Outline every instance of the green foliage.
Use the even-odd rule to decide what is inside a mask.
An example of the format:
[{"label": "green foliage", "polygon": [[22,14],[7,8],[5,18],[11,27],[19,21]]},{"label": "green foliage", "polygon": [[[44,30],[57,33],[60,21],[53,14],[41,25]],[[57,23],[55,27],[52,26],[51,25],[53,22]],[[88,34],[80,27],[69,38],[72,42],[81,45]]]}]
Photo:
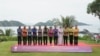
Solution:
[{"label": "green foliage", "polygon": [[13,36],[15,34],[13,30],[11,29],[6,29],[5,32],[1,29],[0,30],[0,36]]},{"label": "green foliage", "polygon": [[91,15],[99,16],[99,20],[100,18],[100,0],[94,0],[93,2],[88,4],[87,11],[88,14],[93,14]]},{"label": "green foliage", "polygon": [[69,26],[67,27],[74,26],[76,22],[76,21],[74,16],[67,16],[65,17],[61,16],[61,18],[62,22],[61,22],[64,28],[65,25]]},{"label": "green foliage", "polygon": [[10,29],[6,29],[4,34],[3,30],[0,30],[0,34],[1,32],[0,37],[0,42],[5,41],[13,41],[17,40],[17,38],[12,36],[13,34],[14,36],[14,31]]},{"label": "green foliage", "polygon": [[10,36],[14,35],[14,31],[10,29],[6,29],[5,32],[5,36]]},{"label": "green foliage", "polygon": [[6,29],[5,31],[5,35],[8,36],[10,36],[11,30],[10,29]]},{"label": "green foliage", "polygon": [[5,41],[7,41],[7,37],[1,36],[0,37],[0,42]]},{"label": "green foliage", "polygon": [[1,28],[0,30],[0,36],[3,36],[4,34],[3,30]]},{"label": "green foliage", "polygon": [[78,38],[81,40],[91,40],[90,36],[86,35],[83,36]]},{"label": "green foliage", "polygon": [[61,21],[57,18],[55,18],[52,20],[54,24],[54,25],[63,26],[63,28],[66,24],[68,27],[71,26],[75,25],[77,21],[76,21],[74,16],[67,16],[65,17],[61,16]]},{"label": "green foliage", "polygon": [[7,36],[0,36],[0,42],[7,41],[17,41],[17,37]]},{"label": "green foliage", "polygon": [[59,19],[57,18],[55,18],[52,20],[54,26],[55,25],[59,25],[57,26],[61,25],[61,23]]}]

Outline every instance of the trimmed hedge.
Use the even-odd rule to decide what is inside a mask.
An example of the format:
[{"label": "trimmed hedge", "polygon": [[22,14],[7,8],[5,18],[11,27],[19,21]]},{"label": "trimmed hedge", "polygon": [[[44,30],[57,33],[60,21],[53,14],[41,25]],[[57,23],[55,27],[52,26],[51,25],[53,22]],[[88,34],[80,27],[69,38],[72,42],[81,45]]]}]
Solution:
[{"label": "trimmed hedge", "polygon": [[5,41],[17,41],[17,37],[7,36],[0,36],[0,42]]},{"label": "trimmed hedge", "polygon": [[84,37],[79,37],[80,40],[91,40],[91,37],[87,35],[82,36]]}]

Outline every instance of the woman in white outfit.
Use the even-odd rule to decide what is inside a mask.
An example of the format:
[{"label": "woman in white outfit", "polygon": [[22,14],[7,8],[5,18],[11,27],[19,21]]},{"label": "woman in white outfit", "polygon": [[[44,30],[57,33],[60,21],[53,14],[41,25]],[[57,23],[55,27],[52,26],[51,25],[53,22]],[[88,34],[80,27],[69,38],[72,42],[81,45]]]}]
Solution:
[{"label": "woman in white outfit", "polygon": [[64,28],[60,27],[58,29],[58,45],[63,45],[63,29]]}]

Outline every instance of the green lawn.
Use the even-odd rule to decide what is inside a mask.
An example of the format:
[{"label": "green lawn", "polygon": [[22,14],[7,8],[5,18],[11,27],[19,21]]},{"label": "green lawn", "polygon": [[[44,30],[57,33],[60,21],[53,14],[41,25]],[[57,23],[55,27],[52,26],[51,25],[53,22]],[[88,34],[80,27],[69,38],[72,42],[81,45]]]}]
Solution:
[{"label": "green lawn", "polygon": [[[0,56],[90,56],[88,55],[93,56],[100,56],[100,47],[91,47],[93,48],[93,52],[91,53],[11,53],[10,49],[12,45],[16,44],[18,42],[14,41],[9,41],[5,42],[0,42]],[[92,42],[86,41],[87,43],[91,43]]]}]

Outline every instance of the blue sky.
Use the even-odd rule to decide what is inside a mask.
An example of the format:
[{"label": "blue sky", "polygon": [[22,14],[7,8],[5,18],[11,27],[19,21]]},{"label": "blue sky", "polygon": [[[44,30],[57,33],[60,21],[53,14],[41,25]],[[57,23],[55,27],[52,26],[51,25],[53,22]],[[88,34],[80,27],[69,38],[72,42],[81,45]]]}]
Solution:
[{"label": "blue sky", "polygon": [[34,24],[38,22],[47,22],[45,21],[55,18],[59,18],[60,20],[60,15],[64,16],[68,16],[72,15],[75,16],[75,19],[81,22],[82,22],[95,25],[100,25],[100,19],[99,21],[98,17],[94,17],[93,15],[89,14],[86,13],[87,9],[88,2],[89,3],[93,1],[94,0],[0,0],[0,21],[3,20],[16,20],[24,23],[30,25]]}]

